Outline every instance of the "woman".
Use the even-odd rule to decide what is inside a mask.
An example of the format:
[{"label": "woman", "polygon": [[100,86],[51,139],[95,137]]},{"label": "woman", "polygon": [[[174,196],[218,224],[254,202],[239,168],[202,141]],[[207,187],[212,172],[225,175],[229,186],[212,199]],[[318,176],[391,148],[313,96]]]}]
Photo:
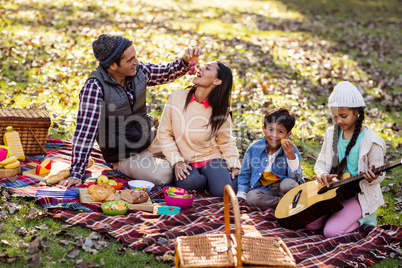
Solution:
[{"label": "woman", "polygon": [[238,158],[238,152],[231,134],[231,119],[229,113],[229,109],[233,79],[231,69],[219,62],[211,62],[200,68],[189,90],[176,90],[170,96],[164,110],[158,132],[159,143],[163,153],[174,168],[174,185],[189,190],[200,190],[209,189],[214,196],[223,196],[225,184],[230,184],[236,192],[237,188],[237,176],[240,172],[240,164]]}]

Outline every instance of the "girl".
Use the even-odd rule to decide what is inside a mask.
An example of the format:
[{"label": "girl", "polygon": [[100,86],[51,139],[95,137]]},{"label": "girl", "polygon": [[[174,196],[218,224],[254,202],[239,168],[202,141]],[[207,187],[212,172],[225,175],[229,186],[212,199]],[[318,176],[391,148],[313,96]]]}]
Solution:
[{"label": "girl", "polygon": [[238,152],[231,134],[231,119],[229,113],[229,109],[233,78],[230,68],[219,62],[211,62],[200,68],[193,81],[194,85],[189,90],[176,90],[170,96],[164,110],[158,132],[158,138],[163,153],[174,168],[174,185],[189,190],[200,190],[209,189],[213,196],[223,196],[224,186],[229,183],[236,192],[237,186],[237,176],[240,172],[240,164],[238,158]]},{"label": "girl", "polygon": [[331,215],[324,216],[309,224],[306,227],[311,230],[317,230],[323,228],[324,236],[331,237],[351,232],[361,225],[371,225],[376,226],[376,212],[379,206],[384,205],[380,184],[384,178],[383,173],[376,175],[370,170],[383,164],[385,149],[385,142],[372,130],[368,127],[363,125],[365,103],[361,95],[355,86],[351,82],[343,81],[338,84],[334,89],[329,98],[329,106],[334,117],[335,126],[331,127],[326,131],[323,145],[314,169],[316,174],[315,178],[320,183],[328,187],[331,180],[336,177],[341,177],[343,173],[349,172],[352,176],[364,171],[364,179],[359,182],[361,191],[354,197],[347,200],[343,203],[343,209]]}]

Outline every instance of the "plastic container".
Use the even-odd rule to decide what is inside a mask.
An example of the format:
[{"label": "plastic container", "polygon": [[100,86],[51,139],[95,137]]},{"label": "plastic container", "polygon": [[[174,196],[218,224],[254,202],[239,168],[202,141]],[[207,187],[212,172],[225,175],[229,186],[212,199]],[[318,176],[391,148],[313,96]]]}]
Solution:
[{"label": "plastic container", "polygon": [[161,215],[176,215],[180,213],[180,209],[182,208],[175,206],[161,206],[159,207],[158,208],[158,214]]},{"label": "plastic container", "polygon": [[153,183],[148,181],[142,180],[132,180],[128,182],[128,184],[130,189],[136,189],[146,191],[144,192],[148,192],[156,185]]},{"label": "plastic container", "polygon": [[[182,208],[180,209],[185,209],[189,208],[192,204],[194,199],[194,196],[186,190],[178,187],[165,187],[161,190],[163,191],[166,204],[170,206],[176,206]],[[170,196],[165,192],[170,189],[173,190],[176,195],[181,196],[186,195],[190,195],[191,197],[190,198],[176,197]]]},{"label": "plastic container", "polygon": [[[112,202],[107,202],[102,204],[101,207],[103,212],[107,215],[113,215],[111,216],[118,215],[125,215],[128,210],[128,205],[126,202],[120,201],[110,201]],[[121,203],[124,203],[125,205],[125,209],[121,210],[109,210],[105,208],[107,207],[111,207],[112,205],[116,205]]]},{"label": "plastic container", "polygon": [[10,155],[15,156],[18,160],[22,162],[25,161],[25,156],[20,138],[19,134],[17,131],[13,130],[13,126],[8,126],[7,128],[6,126],[6,131],[3,137],[4,144],[9,147],[10,147]]}]

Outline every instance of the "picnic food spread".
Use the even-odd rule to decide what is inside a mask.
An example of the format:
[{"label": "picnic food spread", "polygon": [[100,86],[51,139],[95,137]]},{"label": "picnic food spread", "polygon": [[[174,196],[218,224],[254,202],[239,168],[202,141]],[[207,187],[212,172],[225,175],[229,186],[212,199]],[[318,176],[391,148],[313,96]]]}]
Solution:
[{"label": "picnic food spread", "polygon": [[94,201],[112,201],[115,199],[115,195],[116,189],[109,185],[110,184],[101,183],[100,184],[94,185],[89,186],[87,190],[89,194],[90,193],[91,194]]},{"label": "picnic food spread", "polygon": [[[54,174],[48,176],[46,180],[46,183],[54,184],[59,182],[69,177],[70,175],[70,167],[68,167]],[[87,168],[89,168],[94,164],[94,160],[91,158],[89,158],[89,162]]]},{"label": "picnic food spread", "polygon": [[149,197],[147,193],[145,191],[136,189],[131,189],[129,190],[125,190],[121,191],[120,196],[121,199],[128,202],[128,203],[135,204],[142,203],[147,201]]}]

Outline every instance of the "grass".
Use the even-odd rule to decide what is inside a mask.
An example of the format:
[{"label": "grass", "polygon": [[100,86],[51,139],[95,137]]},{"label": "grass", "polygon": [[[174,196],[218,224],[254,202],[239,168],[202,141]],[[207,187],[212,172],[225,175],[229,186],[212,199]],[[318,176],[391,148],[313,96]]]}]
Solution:
[{"label": "grass", "polygon": [[[349,80],[358,85],[366,97],[367,113],[365,124],[373,128],[387,143],[386,159],[390,161],[401,157],[401,113],[400,99],[402,95],[400,46],[402,38],[401,15],[402,7],[397,0],[374,1],[350,0],[329,1],[321,0],[243,1],[239,0],[227,1],[162,0],[158,1],[130,1],[40,0],[0,0],[0,50],[2,57],[0,61],[0,107],[31,108],[44,108],[49,111],[52,121],[50,132],[51,137],[70,140],[75,126],[79,90],[97,63],[92,53],[91,43],[100,33],[122,34],[134,41],[140,60],[158,63],[175,59],[189,44],[203,47],[205,54],[200,64],[217,59],[228,64],[234,72],[234,85],[232,105],[234,133],[240,153],[243,154],[251,142],[261,137],[262,116],[265,110],[286,104],[297,116],[297,122],[291,138],[302,151],[302,165],[306,177],[313,177],[314,158],[319,154],[324,132],[331,122],[331,116],[326,106],[327,98],[337,81]],[[100,256],[104,256],[105,268],[124,261],[127,267],[161,267],[151,256],[130,250],[124,255],[114,254],[123,246],[113,239],[109,240],[111,248],[102,248],[96,256],[81,250],[79,257],[72,259],[65,256],[72,246],[59,246],[60,240],[75,240],[68,236],[60,239],[49,235],[61,229],[63,223],[55,219],[25,220],[24,216],[31,203],[18,199],[24,208],[15,214],[9,214],[0,238],[11,242],[12,246],[0,245],[0,249],[21,257],[9,266],[24,266],[29,255],[15,245],[18,239],[28,242],[32,236],[21,238],[14,235],[16,227],[32,228],[44,222],[49,230],[38,230],[39,237],[49,236],[52,246],[42,254],[42,266],[73,266],[78,259],[91,260],[100,265]],[[396,205],[396,198],[402,182],[402,168],[397,168],[388,173],[382,186],[391,189],[383,194],[387,204],[378,211],[378,223],[402,226],[400,212]],[[191,76],[186,76],[173,83],[150,88],[147,97],[150,115],[160,117],[169,92],[184,88],[191,83]],[[68,227],[68,232],[84,237],[92,232],[78,226]],[[397,260],[389,258],[376,267],[394,267],[401,263]],[[0,203],[4,212],[4,203]]]}]

